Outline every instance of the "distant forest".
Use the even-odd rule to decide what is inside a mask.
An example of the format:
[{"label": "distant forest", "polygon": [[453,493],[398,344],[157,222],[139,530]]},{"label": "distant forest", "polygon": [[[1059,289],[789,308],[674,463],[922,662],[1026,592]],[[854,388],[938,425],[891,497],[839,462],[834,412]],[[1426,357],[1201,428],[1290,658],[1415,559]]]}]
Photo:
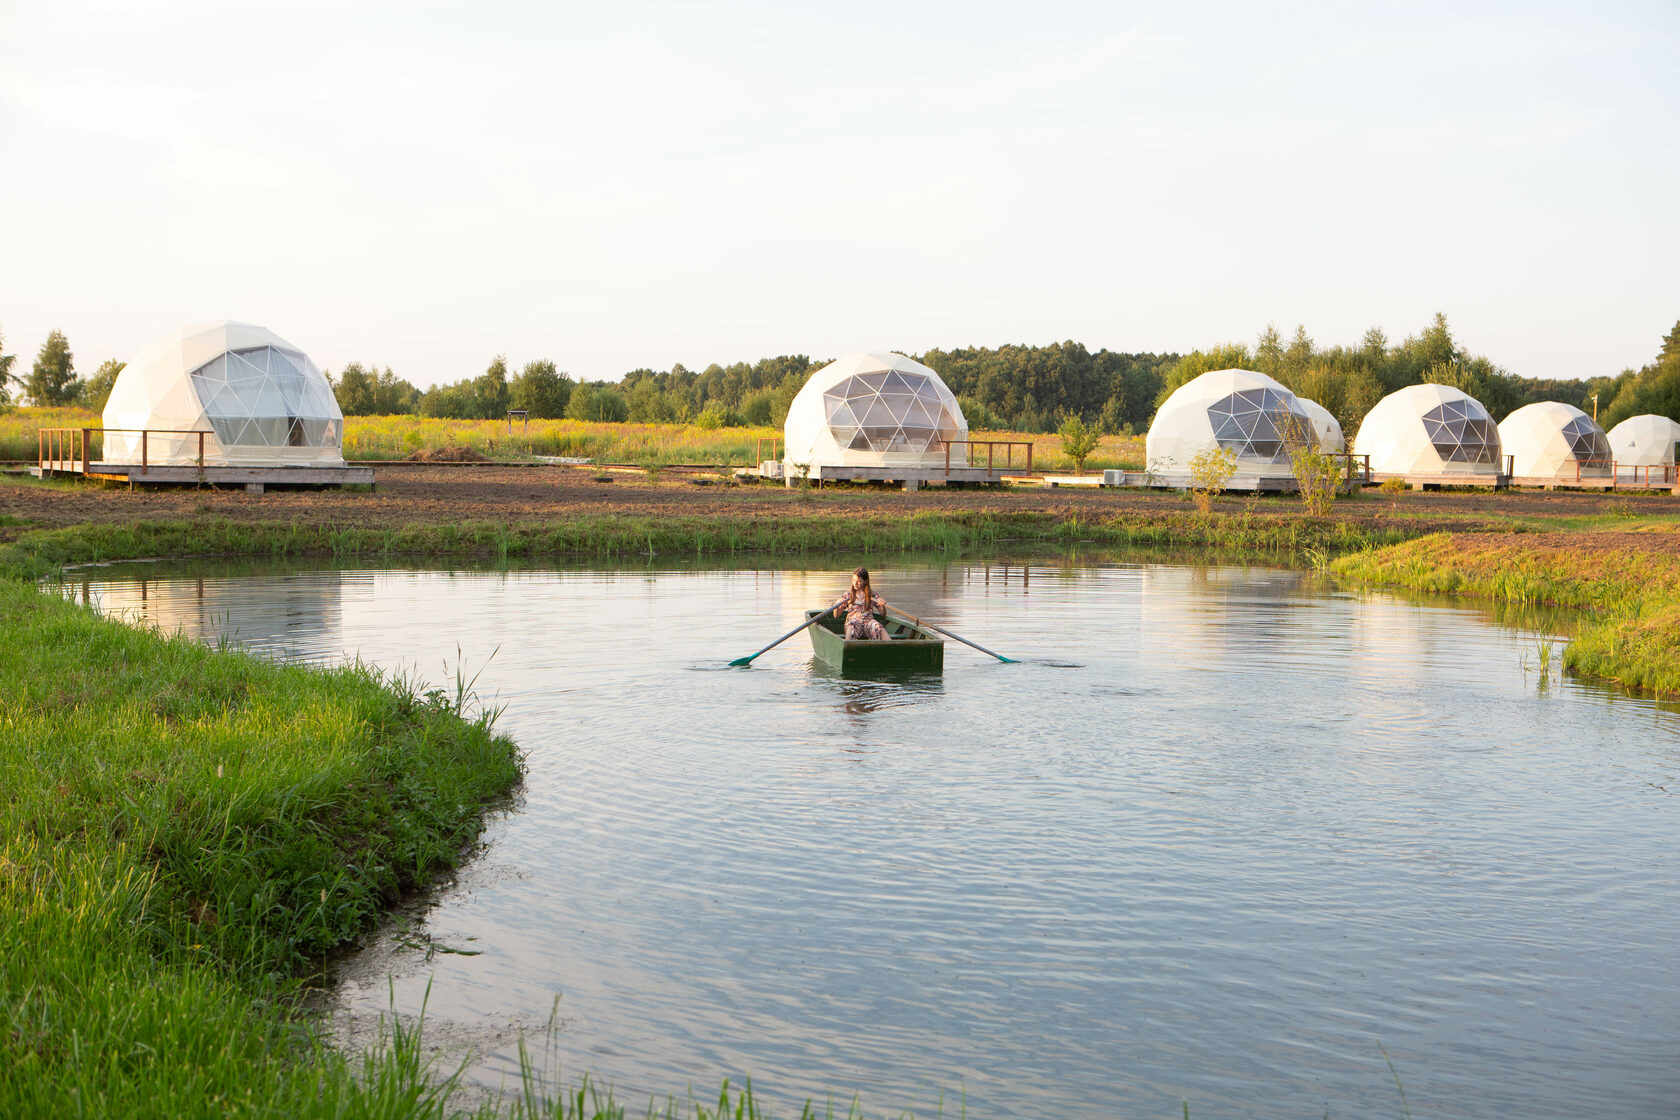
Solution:
[{"label": "distant forest", "polygon": [[[1485,403],[1496,420],[1529,403],[1555,399],[1592,412],[1595,394],[1599,418],[1606,428],[1629,416],[1650,412],[1680,420],[1680,321],[1663,339],[1651,364],[1615,375],[1576,380],[1522,378],[1510,373],[1485,356],[1469,353],[1454,339],[1445,316],[1438,314],[1427,327],[1395,344],[1374,327],[1355,345],[1321,346],[1300,326],[1286,339],[1274,326],[1262,331],[1254,345],[1231,343],[1183,354],[1091,351],[1078,342],[929,351],[911,356],[936,370],[957,395],[972,428],[1048,432],[1071,414],[1107,433],[1144,432],[1161,402],[1176,388],[1207,370],[1238,367],[1262,371],[1332,411],[1351,438],[1363,417],[1382,397],[1411,383],[1430,382],[1455,385]],[[403,411],[457,418],[501,417],[508,408],[527,408],[533,416],[609,421],[694,422],[706,427],[782,424],[794,396],[821,362],[804,355],[784,355],[695,371],[678,364],[668,370],[634,369],[615,382],[574,382],[549,361],[531,362],[511,377],[504,359],[496,358],[483,375],[422,392],[385,370],[377,372],[352,363],[333,381],[345,414]]]},{"label": "distant forest", "polygon": [[[1483,355],[1470,355],[1454,340],[1445,316],[1438,313],[1426,328],[1394,345],[1375,327],[1354,346],[1321,346],[1300,326],[1286,340],[1274,326],[1262,331],[1254,345],[1231,343],[1183,354],[1091,351],[1078,342],[929,351],[911,356],[936,370],[958,397],[972,429],[1048,432],[1071,414],[1107,433],[1142,432],[1170,392],[1204,371],[1238,366],[1263,372],[1331,410],[1351,438],[1363,417],[1383,396],[1412,383],[1431,382],[1457,386],[1483,402],[1497,421],[1525,403],[1558,400],[1592,412],[1595,394],[1599,419],[1606,429],[1634,414],[1657,413],[1680,421],[1680,321],[1662,340],[1652,361],[1639,369],[1583,380],[1543,380],[1514,376]],[[351,363],[329,378],[345,415],[410,414],[465,419],[502,417],[508,409],[526,409],[535,417],[604,421],[691,422],[707,427],[782,424],[793,397],[821,362],[804,355],[784,355],[693,371],[678,363],[668,370],[635,369],[616,381],[575,381],[549,360],[532,361],[514,373],[499,356],[478,376],[422,391],[387,368]],[[0,352],[0,406],[7,400],[8,382],[37,404],[81,404],[99,410],[122,363],[107,362],[88,378],[78,377],[66,339],[55,330],[27,374]]]}]

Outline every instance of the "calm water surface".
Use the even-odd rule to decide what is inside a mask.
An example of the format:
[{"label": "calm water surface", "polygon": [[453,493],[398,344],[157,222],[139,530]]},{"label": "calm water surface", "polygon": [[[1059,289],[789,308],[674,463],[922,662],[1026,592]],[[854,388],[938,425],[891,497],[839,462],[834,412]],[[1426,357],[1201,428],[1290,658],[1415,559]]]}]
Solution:
[{"label": "calm water surface", "polygon": [[513,1067],[513,1031],[542,1029],[560,996],[553,1056],[568,1077],[591,1071],[630,1102],[750,1074],[776,1105],[857,1091],[876,1113],[966,1100],[970,1117],[1178,1116],[1273,1117],[1401,1115],[1391,1056],[1413,1117],[1680,1116],[1680,715],[1537,671],[1533,636],[1468,609],[1322,590],[1295,572],[1132,563],[1077,567],[961,564],[877,571],[888,601],[1026,661],[1006,666],[951,643],[943,678],[871,683],[834,679],[813,665],[804,635],[742,669],[726,669],[843,588],[840,571],[209,571],[130,566],[82,572],[75,589],[109,610],[291,659],[361,659],[447,681],[463,663],[530,758],[520,805],[491,826],[487,849],[411,931],[478,956],[400,950],[388,930],[341,990],[351,1012],[418,1011],[482,1049],[473,1076],[495,1084]]}]

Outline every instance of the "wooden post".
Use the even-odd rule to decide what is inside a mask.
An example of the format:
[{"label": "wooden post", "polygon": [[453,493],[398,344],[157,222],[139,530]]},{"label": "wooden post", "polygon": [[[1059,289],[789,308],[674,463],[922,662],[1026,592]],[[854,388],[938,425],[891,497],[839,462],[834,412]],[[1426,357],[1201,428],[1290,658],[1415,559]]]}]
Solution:
[{"label": "wooden post", "polygon": [[149,473],[148,454],[148,433],[145,429],[141,430],[142,440],[142,474]]},{"label": "wooden post", "polygon": [[1026,445],[1026,473],[1030,475],[1033,471],[1032,461],[1033,445],[1029,440]]},{"label": "wooden post", "polygon": [[90,463],[91,455],[91,428],[82,428],[82,452],[83,472],[84,476],[87,474]]},{"label": "wooden post", "polygon": [[948,479],[950,472],[950,461],[952,441],[945,441],[945,474]]}]

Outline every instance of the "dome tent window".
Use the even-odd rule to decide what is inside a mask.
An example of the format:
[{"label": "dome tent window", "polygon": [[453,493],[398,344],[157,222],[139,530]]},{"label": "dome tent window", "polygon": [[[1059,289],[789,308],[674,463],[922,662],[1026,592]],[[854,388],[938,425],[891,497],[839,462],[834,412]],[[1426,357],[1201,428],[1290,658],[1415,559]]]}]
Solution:
[{"label": "dome tent window", "polygon": [[339,447],[340,424],[332,415],[337,407],[324,380],[307,357],[298,352],[266,346],[226,352],[189,374],[218,439],[225,445],[276,447]]},{"label": "dome tent window", "polygon": [[1265,388],[1238,391],[1209,406],[1208,413],[1219,446],[1236,452],[1240,458],[1249,458],[1271,463],[1288,462],[1291,443],[1302,444],[1314,427],[1293,393]]},{"label": "dome tent window", "polygon": [[1422,419],[1427,436],[1443,462],[1460,463],[1497,464],[1501,448],[1496,425],[1480,402],[1466,396],[1461,399],[1447,401],[1423,415]]},{"label": "dome tent window", "polygon": [[1610,449],[1606,434],[1594,421],[1584,415],[1571,420],[1563,429],[1563,436],[1569,443],[1571,452],[1576,460],[1582,462],[1604,461],[1610,458]]},{"label": "dome tent window", "polygon": [[961,421],[946,404],[934,380],[919,373],[895,370],[852,376],[822,393],[830,431],[836,444],[844,449],[861,451],[923,453],[936,448],[942,440],[960,439]]}]

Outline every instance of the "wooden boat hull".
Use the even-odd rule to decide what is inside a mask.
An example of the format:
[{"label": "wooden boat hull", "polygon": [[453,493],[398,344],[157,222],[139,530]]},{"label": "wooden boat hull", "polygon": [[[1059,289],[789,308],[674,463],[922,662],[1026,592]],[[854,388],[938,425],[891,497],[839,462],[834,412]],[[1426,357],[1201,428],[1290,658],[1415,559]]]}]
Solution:
[{"label": "wooden boat hull", "polygon": [[845,676],[857,676],[900,673],[942,674],[944,641],[934,633],[920,628],[907,620],[879,612],[874,616],[887,630],[890,640],[845,640],[844,635],[844,620],[833,616],[831,611],[807,610],[806,617],[826,615],[808,630],[816,659]]}]

